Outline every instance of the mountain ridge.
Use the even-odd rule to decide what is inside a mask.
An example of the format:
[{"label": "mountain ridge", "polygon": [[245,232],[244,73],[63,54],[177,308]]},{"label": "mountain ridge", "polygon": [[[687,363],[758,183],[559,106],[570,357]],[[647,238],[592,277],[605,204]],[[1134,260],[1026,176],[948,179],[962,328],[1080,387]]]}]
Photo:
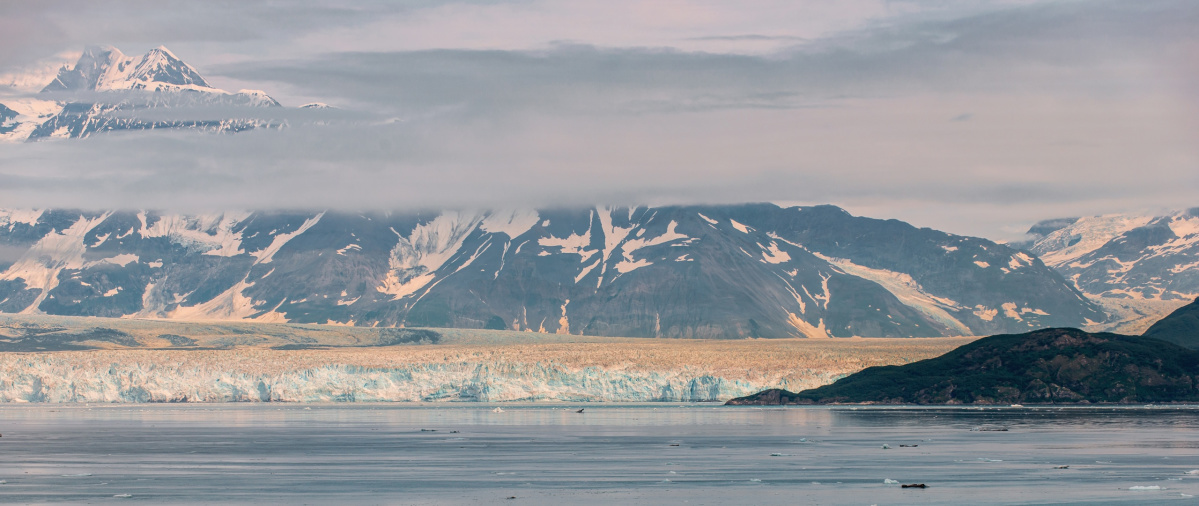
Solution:
[{"label": "mountain ridge", "polygon": [[[212,119],[191,109],[202,108],[260,108],[281,107],[276,100],[260,90],[242,90],[230,92],[213,87],[192,67],[162,45],[139,56],[128,56],[113,46],[87,46],[74,65],[61,67],[52,81],[42,87],[36,98],[24,97],[13,99],[0,97],[6,104],[0,104],[0,140],[15,141],[35,141],[53,138],[82,138],[103,132],[160,129],[187,129],[225,133],[280,126],[281,122],[257,118],[253,113],[241,118]],[[158,116],[173,116],[166,119],[141,114],[150,109],[158,111]]]},{"label": "mountain ridge", "polygon": [[609,336],[733,338],[748,337],[945,336],[1082,323],[1105,316],[1038,259],[990,241],[922,229],[897,221],[855,217],[834,206],[783,208],[769,204],[736,205],[382,213],[310,212],[240,212],[190,216],[156,212],[0,211],[0,243],[21,254],[0,266],[0,312],[190,319],[238,319],[351,325],[494,328]]},{"label": "mountain ridge", "polygon": [[1140,333],[1161,318],[1199,296],[1199,207],[1165,214],[1123,215],[1119,214],[1049,220],[1034,225],[1029,230],[1030,240],[1010,244],[1043,258],[1045,263],[1059,272],[1077,288],[1116,318],[1101,325],[1088,325],[1087,329]]}]

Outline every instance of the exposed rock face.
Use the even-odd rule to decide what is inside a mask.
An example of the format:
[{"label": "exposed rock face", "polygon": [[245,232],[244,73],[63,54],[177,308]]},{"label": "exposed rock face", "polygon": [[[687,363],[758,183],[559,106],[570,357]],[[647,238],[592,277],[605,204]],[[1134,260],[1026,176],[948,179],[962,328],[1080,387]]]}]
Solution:
[{"label": "exposed rock face", "polygon": [[918,404],[1001,404],[1199,402],[1199,352],[1155,339],[1106,333],[1093,334],[1074,329],[1045,329],[1024,334],[991,336],[963,346],[940,357],[901,366],[872,367],[828,385],[799,393],[771,390],[729,401],[733,405],[826,404],[841,403]]},{"label": "exposed rock face", "polygon": [[60,315],[131,316],[185,319],[237,319],[357,325],[492,328],[609,336],[705,338],[975,335],[1079,324],[1105,316],[1055,272],[1025,253],[982,239],[957,236],[896,221],[855,217],[836,207],[784,208],[764,205],[563,209],[492,212],[463,211],[359,214],[245,212],[192,216],[152,212],[0,211],[0,243],[10,258],[0,258],[0,312],[41,312]]}]

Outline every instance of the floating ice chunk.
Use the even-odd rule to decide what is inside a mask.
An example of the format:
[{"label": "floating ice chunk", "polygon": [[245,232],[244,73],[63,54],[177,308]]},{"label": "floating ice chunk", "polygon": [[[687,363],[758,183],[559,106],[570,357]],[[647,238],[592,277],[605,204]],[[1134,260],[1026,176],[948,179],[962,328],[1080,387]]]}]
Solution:
[{"label": "floating ice chunk", "polygon": [[506,412],[500,407],[496,407],[492,410],[490,410],[494,413],[501,413]]},{"label": "floating ice chunk", "polygon": [[1152,491],[1161,490],[1161,487],[1157,485],[1152,485],[1148,486],[1132,486],[1127,490],[1134,491]]},{"label": "floating ice chunk", "polygon": [[881,449],[890,449],[891,447],[887,444],[883,444],[881,447]]},{"label": "floating ice chunk", "polygon": [[89,477],[93,475],[90,473],[81,473],[79,474],[66,474],[60,475],[63,477]]},{"label": "floating ice chunk", "polygon": [[0,480],[0,485],[7,484],[7,481],[3,480]]},{"label": "floating ice chunk", "polygon": [[1199,475],[1199,470],[1189,470],[1191,471],[1187,471],[1186,474],[1191,475]]},{"label": "floating ice chunk", "polygon": [[752,478],[748,481],[758,483],[762,482],[762,479]]},{"label": "floating ice chunk", "polygon": [[134,496],[131,494],[116,494],[112,496],[115,498],[131,498]]},{"label": "floating ice chunk", "polygon": [[890,479],[885,479],[884,482],[884,484],[899,484],[899,481]]}]

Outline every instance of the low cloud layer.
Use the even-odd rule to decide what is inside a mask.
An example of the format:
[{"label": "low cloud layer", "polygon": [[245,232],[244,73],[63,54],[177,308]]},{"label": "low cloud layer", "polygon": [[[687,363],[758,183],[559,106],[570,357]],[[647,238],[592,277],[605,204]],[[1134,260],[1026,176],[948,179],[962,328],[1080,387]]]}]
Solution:
[{"label": "low cloud layer", "polygon": [[[314,97],[339,107],[331,110],[256,110],[242,114],[286,121],[289,128],[232,135],[150,132],[101,135],[85,140],[0,146],[0,201],[2,206],[159,207],[183,209],[290,207],[385,208],[756,201],[839,204],[857,213],[896,218],[961,233],[1011,239],[1030,221],[1058,216],[1195,206],[1199,188],[1199,69],[1193,55],[1199,52],[1199,4],[1165,0],[1144,2],[1037,2],[1019,6],[979,1],[974,8],[950,10],[913,2],[891,18],[871,14],[851,23],[829,13],[829,29],[802,34],[745,32],[744,27],[664,30],[656,38],[678,33],[679,46],[620,46],[606,40],[551,42],[524,48],[451,47],[372,50],[356,47],[300,54],[273,47],[301,32],[304,45],[329,35],[312,27],[326,13],[333,29],[366,25],[360,16],[372,14],[402,25],[407,14],[372,5],[338,12],[318,3],[302,4],[296,15],[253,35],[234,23],[224,26],[224,40],[198,28],[175,35],[198,49],[207,44],[261,44],[265,49],[227,58],[208,52],[198,70],[212,81],[244,84],[265,90],[292,106]],[[526,17],[522,4],[418,4],[407,16],[428,18],[475,9],[505,9]],[[769,42],[770,51],[700,51],[686,45],[698,39],[719,43]],[[155,118],[195,117],[197,111],[158,111]],[[39,41],[49,55],[62,49]]]}]

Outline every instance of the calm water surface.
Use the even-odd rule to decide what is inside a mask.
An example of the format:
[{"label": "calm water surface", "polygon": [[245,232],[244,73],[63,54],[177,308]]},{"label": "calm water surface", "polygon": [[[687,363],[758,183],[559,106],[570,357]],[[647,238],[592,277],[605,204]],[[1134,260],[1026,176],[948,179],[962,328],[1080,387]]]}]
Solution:
[{"label": "calm water surface", "polygon": [[[685,405],[502,406],[473,404],[438,405],[256,405],[0,406],[0,503],[55,503],[458,504],[776,504],[1194,503],[1199,495],[1199,407],[1145,408],[762,408]],[[925,483],[928,489],[901,489],[901,483]]]}]

